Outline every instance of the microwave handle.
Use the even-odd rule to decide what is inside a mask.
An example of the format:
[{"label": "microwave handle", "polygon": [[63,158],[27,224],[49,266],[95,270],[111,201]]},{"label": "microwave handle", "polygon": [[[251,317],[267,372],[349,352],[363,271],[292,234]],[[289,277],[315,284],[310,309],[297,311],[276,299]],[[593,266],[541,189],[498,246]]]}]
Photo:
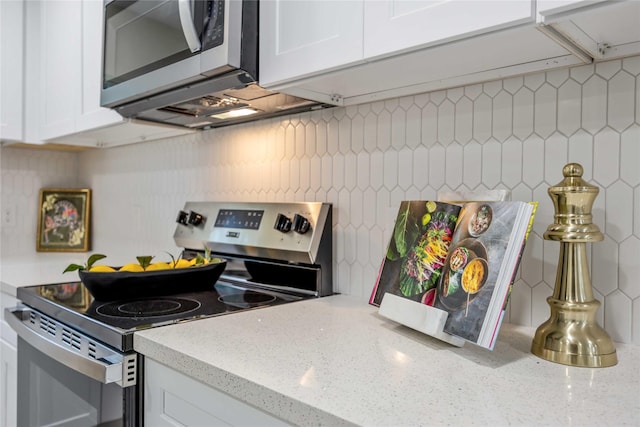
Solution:
[{"label": "microwave handle", "polygon": [[184,36],[191,52],[197,52],[201,50],[201,43],[195,27],[191,11],[192,0],[178,0],[179,16]]},{"label": "microwave handle", "polygon": [[66,348],[48,339],[45,332],[40,333],[26,326],[23,322],[29,319],[31,311],[28,307],[19,306],[12,308],[5,308],[4,316],[6,321],[17,334],[21,338],[38,350],[70,368],[104,384],[115,383],[124,388],[136,384],[136,378],[130,374],[133,372],[131,366],[136,366],[136,354],[123,355],[113,352],[110,362],[97,360],[90,358]]}]

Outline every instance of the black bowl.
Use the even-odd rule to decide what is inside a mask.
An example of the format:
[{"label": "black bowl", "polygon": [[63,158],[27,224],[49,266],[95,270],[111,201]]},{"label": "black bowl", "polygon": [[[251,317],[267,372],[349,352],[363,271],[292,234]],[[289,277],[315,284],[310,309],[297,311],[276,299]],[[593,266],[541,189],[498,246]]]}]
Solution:
[{"label": "black bowl", "polygon": [[226,261],[222,260],[204,265],[185,268],[139,272],[92,272],[83,270],[79,271],[80,280],[96,300],[107,301],[170,295],[212,289],[226,267]]}]

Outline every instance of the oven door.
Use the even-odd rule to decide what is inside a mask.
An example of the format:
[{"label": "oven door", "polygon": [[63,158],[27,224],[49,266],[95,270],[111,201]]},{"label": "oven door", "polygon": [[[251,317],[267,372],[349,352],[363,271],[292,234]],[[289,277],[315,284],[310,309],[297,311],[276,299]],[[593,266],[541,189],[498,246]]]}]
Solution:
[{"label": "oven door", "polygon": [[200,73],[200,52],[204,49],[205,35],[212,7],[221,1],[187,0],[106,0],[104,12],[103,70],[101,101],[101,105],[112,107],[204,78]]},{"label": "oven door", "polygon": [[[137,354],[123,355],[111,350],[112,354],[105,353],[103,346],[57,322],[28,308],[19,307],[5,310],[5,319],[18,334],[18,365],[17,420],[19,426],[128,426],[142,425],[142,407],[137,385]],[[122,379],[122,362],[135,366],[128,379]],[[95,355],[87,357],[81,353],[86,348]]]}]

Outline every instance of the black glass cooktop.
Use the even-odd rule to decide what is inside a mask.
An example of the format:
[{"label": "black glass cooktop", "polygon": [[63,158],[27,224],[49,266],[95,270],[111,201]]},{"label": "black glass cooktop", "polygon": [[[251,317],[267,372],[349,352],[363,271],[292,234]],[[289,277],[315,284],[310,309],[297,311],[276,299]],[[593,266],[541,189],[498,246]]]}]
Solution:
[{"label": "black glass cooktop", "polygon": [[32,286],[18,288],[18,299],[27,305],[96,339],[124,351],[131,350],[133,346],[132,335],[135,331],[174,323],[227,314],[256,308],[276,305],[303,299],[301,297],[260,289],[250,289],[221,281],[217,281],[209,290],[188,293],[106,302],[95,300],[81,282],[77,282]]}]

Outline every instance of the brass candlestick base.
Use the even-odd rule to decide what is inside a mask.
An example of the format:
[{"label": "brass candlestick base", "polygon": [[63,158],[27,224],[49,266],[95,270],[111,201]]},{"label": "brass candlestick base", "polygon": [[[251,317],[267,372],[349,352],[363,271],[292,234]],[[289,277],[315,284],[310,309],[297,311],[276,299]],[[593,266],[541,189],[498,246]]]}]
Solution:
[{"label": "brass candlestick base", "polygon": [[534,337],[531,350],[533,354],[550,361],[568,365],[586,367],[607,367],[617,364],[616,350],[608,333],[597,324],[596,315],[600,303],[593,298],[586,253],[586,243],[600,241],[604,238],[596,225],[592,224],[591,207],[599,191],[597,187],[588,184],[581,179],[583,171],[581,165],[573,163],[563,167],[564,180],[556,186],[549,188],[549,194],[553,201],[555,209],[554,224],[550,225],[544,235],[545,240],[561,241],[558,269],[553,296],[546,299],[550,306],[551,317],[538,328]]}]

